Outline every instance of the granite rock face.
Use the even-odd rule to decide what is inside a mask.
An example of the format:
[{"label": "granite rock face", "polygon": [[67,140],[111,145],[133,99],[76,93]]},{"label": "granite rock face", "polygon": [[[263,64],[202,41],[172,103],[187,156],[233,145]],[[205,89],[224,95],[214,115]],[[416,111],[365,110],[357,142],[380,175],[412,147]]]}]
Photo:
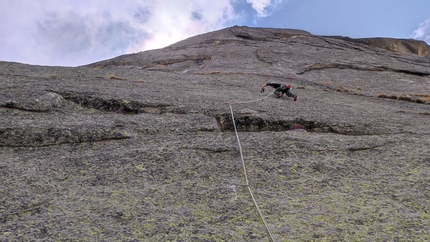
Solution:
[{"label": "granite rock face", "polygon": [[[423,41],[380,38],[353,39],[339,36],[317,36],[302,30],[254,28],[236,26],[183,40],[166,48],[125,55],[80,67],[47,67],[0,61],[0,208],[0,241],[39,240],[146,241],[270,241],[270,237],[248,192],[229,105],[233,110],[250,187],[277,241],[311,241],[315,240],[346,241],[398,241],[405,240],[424,241],[430,239],[430,65],[429,46]],[[260,87],[269,81],[290,84],[298,98],[296,102],[287,97],[275,98],[270,87],[260,96]]]}]

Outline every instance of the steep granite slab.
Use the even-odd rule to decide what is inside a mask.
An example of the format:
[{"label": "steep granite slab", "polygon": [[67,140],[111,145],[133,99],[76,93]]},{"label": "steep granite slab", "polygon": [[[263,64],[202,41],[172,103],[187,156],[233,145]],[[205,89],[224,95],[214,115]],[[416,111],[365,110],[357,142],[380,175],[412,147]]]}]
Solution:
[{"label": "steep granite slab", "polygon": [[[162,49],[121,56],[82,67],[49,67],[0,62],[0,195],[0,241],[40,240],[145,241],[271,241],[248,193],[233,127],[229,104],[233,107],[250,186],[277,240],[399,241],[404,240],[424,241],[429,238],[430,150],[430,60],[426,54],[426,43],[409,40],[379,39],[355,39],[333,36],[318,36],[299,30],[252,28],[235,26],[184,40]],[[260,86],[271,81],[291,84],[298,97],[296,103],[290,98],[275,98],[269,89],[260,97]]]}]

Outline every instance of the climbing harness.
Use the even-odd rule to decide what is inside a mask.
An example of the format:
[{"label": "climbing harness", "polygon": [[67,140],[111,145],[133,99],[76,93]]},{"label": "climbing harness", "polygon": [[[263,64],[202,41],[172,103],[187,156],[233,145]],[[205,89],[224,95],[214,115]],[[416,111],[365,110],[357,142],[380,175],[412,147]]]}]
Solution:
[{"label": "climbing harness", "polygon": [[[255,206],[261,218],[264,223],[267,230],[273,242],[277,242],[276,241],[275,237],[268,224],[268,223],[265,218],[257,203],[255,199],[248,180],[246,168],[245,163],[243,157],[242,149],[237,130],[235,122],[233,109],[230,103],[229,104],[231,112],[232,120],[237,140],[242,164],[244,172],[245,179],[245,183],[247,187]],[[260,101],[261,100],[271,95],[270,93],[269,95],[256,101]],[[250,103],[248,102],[240,102],[243,103]],[[251,101],[254,102],[256,102],[255,101]]]}]

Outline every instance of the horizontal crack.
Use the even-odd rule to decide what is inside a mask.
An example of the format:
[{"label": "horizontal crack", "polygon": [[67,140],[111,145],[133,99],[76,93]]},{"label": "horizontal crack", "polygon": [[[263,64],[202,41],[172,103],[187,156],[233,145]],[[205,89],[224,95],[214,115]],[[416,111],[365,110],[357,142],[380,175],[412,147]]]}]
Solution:
[{"label": "horizontal crack", "polygon": [[221,153],[234,151],[234,150],[223,148],[200,148],[196,147],[198,148],[193,148],[193,149],[206,151],[212,153]]},{"label": "horizontal crack", "polygon": [[[249,116],[246,115],[242,116],[236,116],[235,120],[238,131],[252,132],[271,131],[282,131],[298,129],[313,130],[322,126],[319,123],[311,121],[306,121],[302,119],[288,120],[275,120],[265,119],[261,117]],[[234,126],[230,114],[222,114],[217,116],[216,115],[216,119],[221,131],[234,131]]]},{"label": "horizontal crack", "polygon": [[46,147],[55,145],[66,144],[91,142],[95,142],[113,140],[119,140],[131,138],[132,137],[121,132],[116,128],[109,128],[109,127],[89,129],[81,129],[81,127],[77,127],[66,129],[58,128],[24,127],[11,128],[0,129],[0,147]]},{"label": "horizontal crack", "polygon": [[377,148],[382,146],[373,146],[371,147],[356,147],[348,148],[347,150],[354,152],[360,151],[364,151]]},{"label": "horizontal crack", "polygon": [[123,99],[122,100],[114,99],[107,99],[93,96],[89,94],[85,94],[69,92],[56,92],[59,94],[65,99],[87,108],[92,108],[108,112],[113,112],[123,114],[134,114],[143,113],[162,114],[167,112],[172,113],[184,113],[183,110],[176,109],[169,105],[157,103],[158,104],[139,103],[141,102],[127,100]]},{"label": "horizontal crack", "polygon": [[39,113],[47,112],[49,111],[48,109],[44,110],[38,110],[31,108],[23,107],[18,104],[19,103],[13,102],[5,102],[7,103],[0,104],[1,109],[2,108],[9,109],[15,109],[17,110],[30,112]]},{"label": "horizontal crack", "polygon": [[[310,121],[299,118],[291,120],[276,120],[268,117],[264,118],[260,116],[243,115],[234,116],[237,130],[241,132],[253,132],[276,131],[287,131],[301,129],[306,130],[310,132],[333,133],[345,135],[369,135],[380,134],[370,129],[362,130],[354,125],[340,124],[327,124],[316,121]],[[221,114],[215,117],[219,127],[222,132],[234,131],[234,126],[230,114]]]},{"label": "horizontal crack", "polygon": [[128,139],[132,137],[126,136],[126,137],[110,138],[102,139],[86,140],[82,141],[66,142],[56,143],[37,145],[0,145],[0,147],[19,148],[39,147],[47,147],[56,146],[64,144],[80,144],[89,142],[92,143],[104,142],[113,141],[118,141]]},{"label": "horizontal crack", "polygon": [[407,74],[411,75],[422,76],[426,76],[430,75],[430,72],[426,72],[412,71],[404,69],[396,69],[383,66],[365,67],[352,64],[338,63],[315,63],[311,65],[310,65],[300,72],[296,73],[300,75],[313,70],[332,69],[336,68],[339,69],[350,69],[364,71],[388,71]]}]

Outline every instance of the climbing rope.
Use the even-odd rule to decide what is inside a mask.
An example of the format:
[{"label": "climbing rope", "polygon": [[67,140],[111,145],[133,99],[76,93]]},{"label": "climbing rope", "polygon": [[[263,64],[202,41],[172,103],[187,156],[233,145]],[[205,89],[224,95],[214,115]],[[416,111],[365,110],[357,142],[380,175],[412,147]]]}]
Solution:
[{"label": "climbing rope", "polygon": [[[243,157],[242,149],[237,130],[235,122],[233,109],[230,103],[229,104],[234,128],[237,140],[242,164],[244,172],[245,180],[246,185],[251,196],[255,206],[261,218],[264,223],[267,230],[273,242],[277,242],[276,241],[275,237],[268,224],[268,223],[265,218],[256,201],[253,194],[248,180],[246,168],[245,163]],[[269,95],[259,100],[261,100],[271,95],[270,93]]]}]

